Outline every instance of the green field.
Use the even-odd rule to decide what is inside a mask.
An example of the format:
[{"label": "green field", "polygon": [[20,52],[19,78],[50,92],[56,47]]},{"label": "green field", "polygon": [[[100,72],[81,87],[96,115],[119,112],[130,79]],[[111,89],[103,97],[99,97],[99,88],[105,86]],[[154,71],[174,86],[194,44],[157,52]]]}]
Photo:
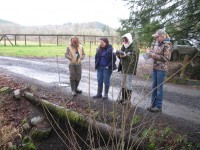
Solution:
[{"label": "green field", "polygon": [[[27,56],[44,57],[64,56],[66,50],[66,46],[62,45],[59,46],[55,45],[48,45],[38,46],[34,45],[24,46],[6,46],[0,45],[0,55],[3,56],[16,56],[20,57]],[[88,57],[89,55],[94,56],[96,51],[96,49],[98,45],[91,45],[91,52],[90,50],[90,46],[89,44],[85,44],[84,47],[85,52]]]},{"label": "green field", "polygon": [[[66,49],[66,45],[58,45],[58,46],[54,44],[42,44],[42,46],[38,46],[38,43],[30,42],[26,42],[28,43],[26,47],[23,42],[18,42],[19,45],[15,46],[10,45],[4,46],[3,43],[0,43],[0,55],[3,56],[10,56],[25,57],[29,57],[27,56],[34,57],[52,57],[56,56],[63,57],[65,53]],[[89,43],[87,43],[83,45],[86,55],[87,56],[94,56],[96,52],[96,48],[98,47],[98,44],[91,44],[91,49]],[[119,45],[113,44],[114,48],[119,49]]]}]

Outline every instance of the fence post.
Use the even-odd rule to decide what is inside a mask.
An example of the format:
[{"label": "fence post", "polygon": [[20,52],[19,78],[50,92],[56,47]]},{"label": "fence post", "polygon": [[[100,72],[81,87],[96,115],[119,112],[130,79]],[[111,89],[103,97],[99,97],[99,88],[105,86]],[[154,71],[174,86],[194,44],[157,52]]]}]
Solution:
[{"label": "fence post", "polygon": [[41,37],[39,35],[39,46],[41,46]]},{"label": "fence post", "polygon": [[26,45],[26,34],[25,36],[25,47]]},{"label": "fence post", "polygon": [[4,34],[4,46],[6,46],[6,38]]},{"label": "fence post", "polygon": [[57,36],[57,47],[58,45],[58,34]]},{"label": "fence post", "polygon": [[17,36],[15,34],[15,47],[17,44],[16,40]]},{"label": "fence post", "polygon": [[86,41],[85,40],[85,35],[83,36],[84,40],[84,45]]}]

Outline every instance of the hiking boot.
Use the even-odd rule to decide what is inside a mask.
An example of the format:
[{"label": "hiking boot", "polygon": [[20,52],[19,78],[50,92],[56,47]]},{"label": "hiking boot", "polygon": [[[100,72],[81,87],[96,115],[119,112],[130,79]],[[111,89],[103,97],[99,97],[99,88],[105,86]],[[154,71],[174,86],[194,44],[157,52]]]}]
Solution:
[{"label": "hiking boot", "polygon": [[103,100],[107,100],[108,98],[108,94],[105,94],[102,98]]},{"label": "hiking boot", "polygon": [[150,111],[152,107],[153,108],[155,106],[150,105],[152,106],[147,107],[147,111]]},{"label": "hiking boot", "polygon": [[148,111],[152,112],[156,112],[154,113],[161,112],[162,112],[162,108],[159,108],[155,106],[156,107],[153,107]]},{"label": "hiking boot", "polygon": [[120,104],[120,103],[124,102],[124,99],[119,99],[115,101]]},{"label": "hiking boot", "polygon": [[102,98],[102,95],[100,94],[98,94],[92,97],[95,99],[98,98]]},{"label": "hiking boot", "polygon": [[108,96],[109,86],[105,86],[105,90],[104,88],[105,92],[104,90],[104,96],[102,98],[103,100],[107,100],[108,98]]},{"label": "hiking boot", "polygon": [[122,88],[121,91],[121,99],[119,99],[115,102],[119,103],[119,104],[124,102],[127,97],[127,95],[125,91],[125,88]]},{"label": "hiking boot", "polygon": [[73,97],[75,97],[76,96],[76,92],[74,91],[71,92]]},{"label": "hiking boot", "polygon": [[82,90],[76,89],[76,93],[79,94],[83,93],[82,92]]},{"label": "hiking boot", "polygon": [[127,100],[120,103],[124,106],[129,105],[131,105],[131,101]]},{"label": "hiking boot", "polygon": [[82,92],[82,90],[79,90],[78,87],[80,81],[75,81],[75,90],[77,94],[81,94]]},{"label": "hiking boot", "polygon": [[102,98],[102,94],[103,86],[98,86],[97,93],[94,97],[93,95],[93,99],[100,98]]}]

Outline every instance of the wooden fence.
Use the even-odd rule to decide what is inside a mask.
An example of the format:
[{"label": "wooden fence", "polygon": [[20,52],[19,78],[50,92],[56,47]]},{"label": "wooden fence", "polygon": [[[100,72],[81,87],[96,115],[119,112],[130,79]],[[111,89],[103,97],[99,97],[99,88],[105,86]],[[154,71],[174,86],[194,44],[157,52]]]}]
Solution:
[{"label": "wooden fence", "polygon": [[[27,46],[27,37],[38,37],[38,45],[41,46],[42,46],[42,37],[56,37],[55,43],[57,44],[55,45],[59,45],[59,39],[64,37],[66,40],[67,36],[69,38],[75,35],[67,34],[0,34],[0,42],[3,41],[3,44],[1,45],[7,46],[7,42],[11,43],[10,44],[10,45],[15,46],[17,45],[18,37],[24,37],[24,45]],[[87,42],[91,42],[95,44],[96,44],[101,37],[107,37],[112,44],[114,43],[118,43],[118,37],[116,36],[106,36],[90,35],[77,35],[75,36],[79,37],[80,41],[85,44]]]}]

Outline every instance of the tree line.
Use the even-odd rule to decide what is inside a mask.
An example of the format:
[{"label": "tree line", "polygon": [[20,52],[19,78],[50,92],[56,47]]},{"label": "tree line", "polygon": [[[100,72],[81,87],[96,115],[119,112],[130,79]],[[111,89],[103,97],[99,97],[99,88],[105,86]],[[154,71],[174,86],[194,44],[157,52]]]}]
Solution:
[{"label": "tree line", "polygon": [[122,34],[128,32],[132,32],[137,37],[139,41],[144,42],[151,43],[153,39],[151,36],[156,30],[160,28],[164,28],[171,37],[178,39],[184,38],[195,39],[200,41],[200,1],[198,0],[141,0],[122,0],[126,2],[130,10],[130,14],[128,19],[120,19],[121,27],[117,30]]}]

